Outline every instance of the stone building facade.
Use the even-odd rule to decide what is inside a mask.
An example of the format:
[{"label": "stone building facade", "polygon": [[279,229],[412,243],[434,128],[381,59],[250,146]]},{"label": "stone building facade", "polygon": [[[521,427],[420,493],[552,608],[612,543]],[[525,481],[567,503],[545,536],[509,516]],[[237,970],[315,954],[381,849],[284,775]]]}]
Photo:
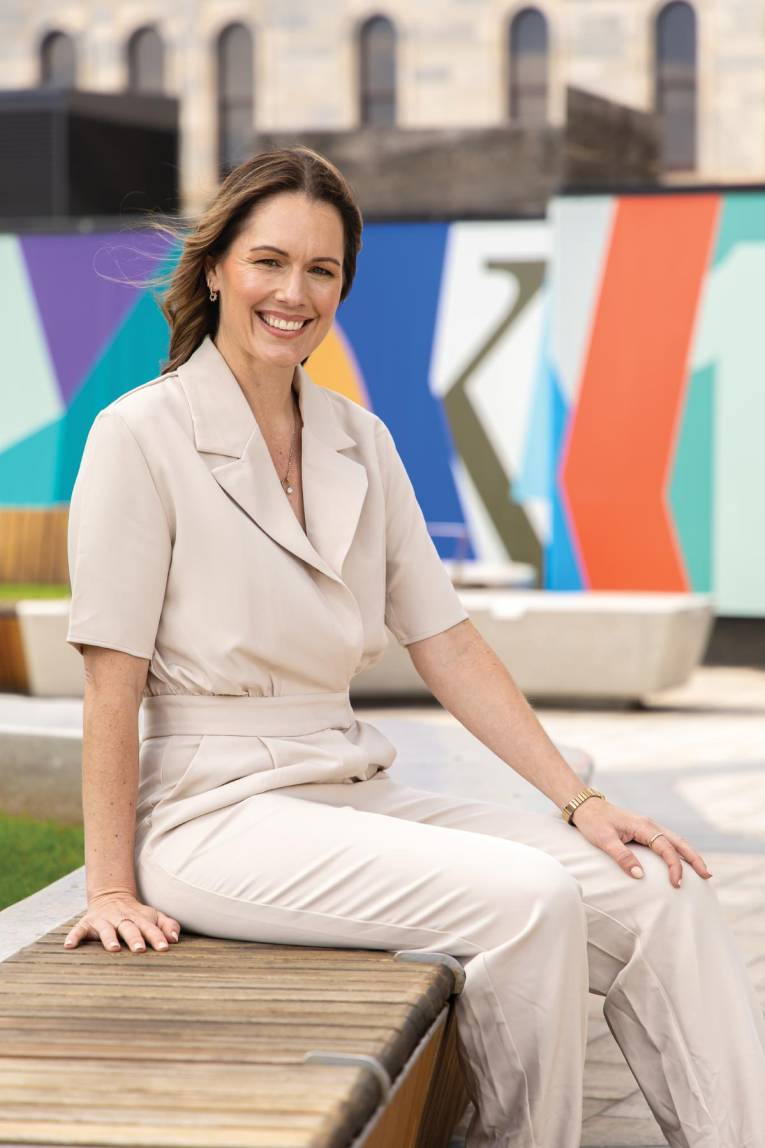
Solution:
[{"label": "stone building facade", "polygon": [[205,203],[223,172],[250,148],[257,133],[343,132],[378,124],[403,130],[494,128],[510,122],[562,126],[569,85],[643,111],[658,111],[663,127],[665,181],[765,183],[765,0],[541,0],[533,4],[499,0],[389,0],[379,5],[359,0],[176,0],[173,5],[147,0],[4,0],[0,17],[0,69],[5,89],[72,85],[92,91],[161,91],[179,99],[182,206],[192,213]]}]

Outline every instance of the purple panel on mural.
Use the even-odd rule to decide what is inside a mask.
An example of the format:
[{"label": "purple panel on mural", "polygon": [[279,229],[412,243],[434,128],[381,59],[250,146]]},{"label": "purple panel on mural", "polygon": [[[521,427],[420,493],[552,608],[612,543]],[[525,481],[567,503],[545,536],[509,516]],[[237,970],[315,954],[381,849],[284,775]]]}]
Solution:
[{"label": "purple panel on mural", "polygon": [[39,235],[22,237],[21,245],[62,397],[67,405],[122,323],[142,291],[126,280],[141,281],[163,269],[169,252],[166,240],[151,231],[129,234],[105,233],[89,236],[77,235],[57,236]]}]

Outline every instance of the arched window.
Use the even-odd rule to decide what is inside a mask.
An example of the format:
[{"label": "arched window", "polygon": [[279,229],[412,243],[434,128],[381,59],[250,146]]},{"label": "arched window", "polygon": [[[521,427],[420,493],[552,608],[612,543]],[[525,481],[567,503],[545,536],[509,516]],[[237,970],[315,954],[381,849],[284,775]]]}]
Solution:
[{"label": "arched window", "polygon": [[696,16],[691,4],[683,2],[672,2],[665,5],[659,13],[656,21],[655,52],[656,67],[655,88],[655,106],[660,118],[662,151],[662,160],[665,170],[693,170],[696,165],[696,59],[697,49]]},{"label": "arched window", "polygon": [[396,121],[396,33],[393,23],[385,16],[375,16],[365,21],[359,30],[360,111],[361,123],[367,125],[393,125]]},{"label": "arched window", "polygon": [[218,155],[219,170],[221,177],[249,156],[253,146],[254,120],[254,87],[253,42],[250,30],[244,24],[236,23],[228,26],[220,33],[217,44]]},{"label": "arched window", "polygon": [[131,92],[160,94],[164,92],[164,47],[162,39],[154,27],[145,27],[139,29],[132,34],[128,42],[127,52],[128,60],[128,87]]},{"label": "arched window", "polygon": [[74,88],[76,83],[76,62],[74,42],[71,36],[59,31],[51,31],[42,40],[40,48],[40,74],[42,86],[53,88]]},{"label": "arched window", "polygon": [[548,97],[548,72],[549,38],[546,17],[536,8],[525,8],[517,13],[510,24],[509,37],[510,76],[509,93],[509,112],[512,120],[525,126],[544,126],[547,121]]}]

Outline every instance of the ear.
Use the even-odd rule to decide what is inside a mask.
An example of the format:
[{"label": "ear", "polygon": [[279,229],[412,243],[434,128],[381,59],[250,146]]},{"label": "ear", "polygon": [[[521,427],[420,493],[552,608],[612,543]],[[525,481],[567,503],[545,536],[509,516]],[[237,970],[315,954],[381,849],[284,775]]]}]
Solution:
[{"label": "ear", "polygon": [[216,276],[217,270],[217,265],[213,260],[208,257],[204,261],[203,268],[206,281],[209,286],[216,290],[217,290],[217,280]]}]

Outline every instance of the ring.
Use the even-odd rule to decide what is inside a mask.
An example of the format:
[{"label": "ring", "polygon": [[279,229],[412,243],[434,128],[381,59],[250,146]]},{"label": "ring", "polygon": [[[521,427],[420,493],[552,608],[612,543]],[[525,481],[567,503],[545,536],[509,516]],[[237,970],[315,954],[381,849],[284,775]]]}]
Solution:
[{"label": "ring", "polygon": [[653,843],[658,836],[666,835],[661,831],[653,835],[647,843],[648,847],[651,847]]},{"label": "ring", "polygon": [[117,927],[118,929],[120,924],[124,921],[131,921],[131,919],[127,918],[121,918],[117,923],[115,926],[115,930]]}]

